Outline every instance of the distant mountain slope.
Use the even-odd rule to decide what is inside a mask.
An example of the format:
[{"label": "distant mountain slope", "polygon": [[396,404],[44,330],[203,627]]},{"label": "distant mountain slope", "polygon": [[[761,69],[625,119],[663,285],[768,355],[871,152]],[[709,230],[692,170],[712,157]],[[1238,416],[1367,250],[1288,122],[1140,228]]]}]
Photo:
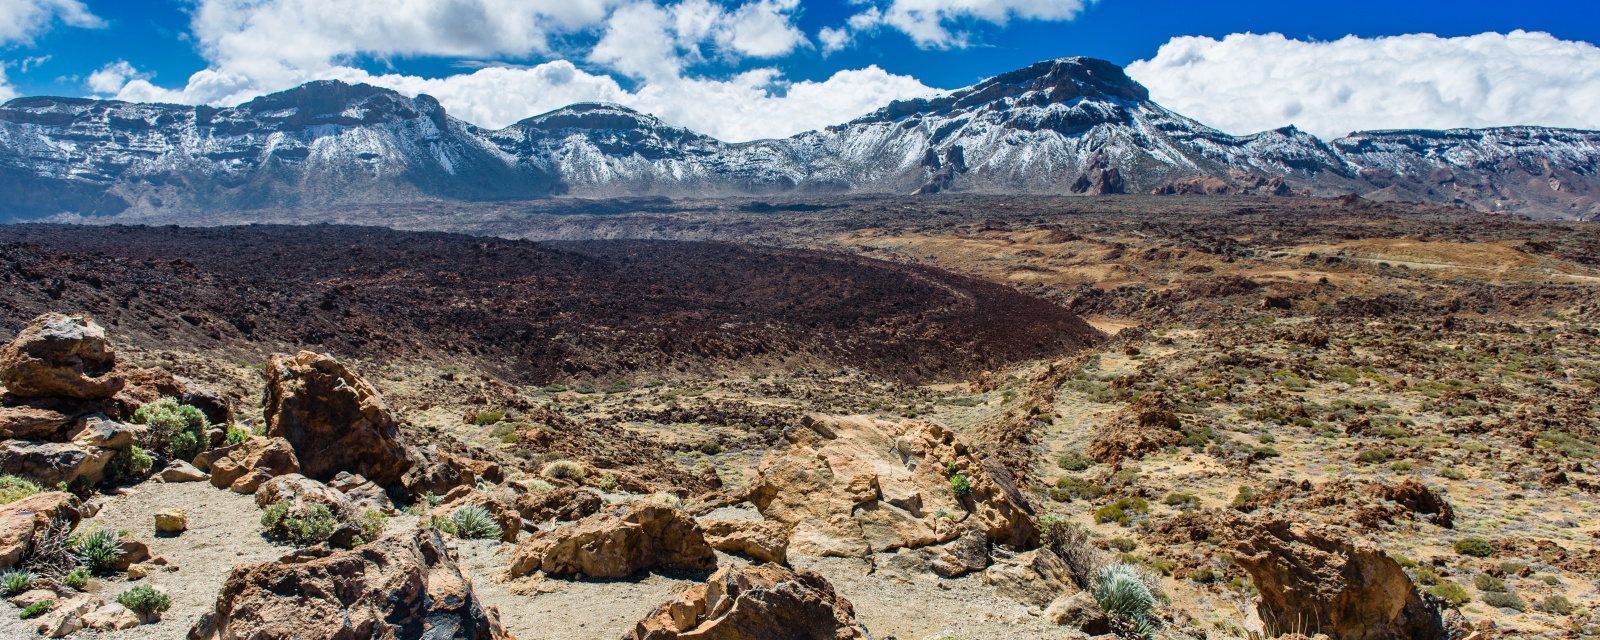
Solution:
[{"label": "distant mountain slope", "polygon": [[379,88],[321,80],[228,109],[59,98],[21,98],[0,106],[0,209],[0,219],[33,219],[65,212],[135,220],[147,212],[192,213],[200,224],[206,211],[371,203],[534,198],[548,196],[722,196],[853,192],[872,193],[1231,193],[1339,195],[1448,204],[1546,217],[1600,217],[1600,132],[1524,127],[1473,130],[1360,132],[1327,142],[1291,127],[1244,136],[1229,135],[1159,106],[1115,64],[1084,57],[1041,62],[936,98],[899,101],[845,124],[777,140],[726,143],[615,104],[574,104],[491,132],[453,118],[430,96],[411,98]]}]

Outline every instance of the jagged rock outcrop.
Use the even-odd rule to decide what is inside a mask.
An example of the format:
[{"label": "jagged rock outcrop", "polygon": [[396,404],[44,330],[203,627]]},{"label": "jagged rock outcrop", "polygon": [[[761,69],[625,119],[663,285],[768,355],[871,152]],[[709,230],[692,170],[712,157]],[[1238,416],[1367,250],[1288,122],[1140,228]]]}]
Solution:
[{"label": "jagged rock outcrop", "polygon": [[420,496],[430,492],[441,497],[457,487],[471,487],[477,483],[477,474],[468,463],[438,449],[437,445],[430,445],[426,447],[409,449],[408,454],[412,464],[401,480],[404,487],[415,496]]},{"label": "jagged rock outcrop", "polygon": [[569,487],[561,487],[543,493],[530,491],[517,496],[514,506],[523,519],[533,522],[547,522],[551,520],[566,521],[578,520],[598,512],[603,504],[601,498],[591,491]]},{"label": "jagged rock outcrop", "polygon": [[1454,509],[1444,497],[1413,478],[1408,478],[1398,485],[1388,485],[1375,483],[1368,486],[1369,491],[1376,497],[1394,502],[1417,514],[1428,516],[1433,523],[1444,528],[1453,528]]},{"label": "jagged rock outcrop", "polygon": [[289,502],[291,510],[301,511],[312,505],[322,505],[342,519],[349,519],[359,515],[350,500],[341,491],[310,479],[298,473],[290,473],[275,477],[261,484],[255,493],[255,502],[258,507],[264,509],[281,502]]},{"label": "jagged rock outcrop", "polygon": [[835,593],[830,583],[819,574],[809,571],[793,571],[774,564],[721,568],[704,584],[694,586],[658,608],[639,622],[623,640],[674,640],[680,638],[700,638],[730,640],[850,640],[870,637],[855,617],[852,603]]},{"label": "jagged rock outcrop", "polygon": [[85,316],[48,313],[36,319],[0,351],[0,382],[12,396],[27,398],[55,397],[100,400],[111,398],[123,389],[125,379],[111,374],[117,365],[114,352],[110,347],[103,328]]},{"label": "jagged rock outcrop", "polygon": [[787,551],[789,540],[789,527],[779,522],[717,519],[705,519],[700,522],[703,529],[707,543],[716,550],[742,555],[761,562],[787,563]]},{"label": "jagged rock outcrop", "polygon": [[193,462],[200,471],[211,474],[210,481],[214,486],[245,494],[253,493],[263,484],[274,477],[299,472],[300,466],[293,447],[284,438],[269,438],[261,436],[253,436],[238,444],[222,447],[201,453]]},{"label": "jagged rock outcrop", "polygon": [[497,611],[481,602],[437,530],[423,528],[390,535],[362,547],[295,564],[272,562],[235,567],[219,594],[214,610],[195,623],[188,636],[195,640],[265,638],[387,638],[414,640],[500,640],[512,637],[501,626]]},{"label": "jagged rock outcrop", "polygon": [[1220,512],[1209,534],[1221,536],[1235,563],[1249,573],[1260,594],[1259,613],[1262,621],[1295,621],[1294,625],[1317,630],[1336,640],[1445,639],[1440,607],[1425,600],[1399,564],[1375,545],[1341,528],[1302,522],[1280,513],[1268,512],[1253,517]]},{"label": "jagged rock outcrop", "polygon": [[303,351],[294,356],[273,355],[266,366],[267,384],[263,410],[267,436],[284,438],[293,446],[303,474],[325,483],[342,471],[357,473],[382,486],[398,483],[413,464],[397,441],[399,425],[377,390],[364,379],[330,356]]},{"label": "jagged rock outcrop", "polygon": [[[806,554],[857,557],[904,547],[920,547],[954,540],[965,528],[983,532],[992,541],[1017,547],[1027,547],[1037,540],[1030,507],[1012,485],[1009,476],[1001,466],[980,460],[952,432],[938,424],[912,420],[891,423],[862,416],[849,417],[810,415],[784,433],[791,446],[768,454],[761,464],[759,478],[752,483],[748,497],[765,518],[791,526],[790,551]],[[960,475],[969,488],[969,495],[956,496],[950,481]]]},{"label": "jagged rock outcrop", "polygon": [[1069,569],[1059,556],[1048,549],[1036,549],[996,563],[983,572],[981,579],[983,583],[992,587],[996,596],[1016,601],[1031,606],[1046,607],[1061,595],[1074,593],[1077,589]]},{"label": "jagged rock outcrop", "polygon": [[391,515],[398,513],[384,488],[379,486],[362,476],[345,472],[341,472],[328,482],[328,486],[344,494],[357,513],[372,509]]},{"label": "jagged rock outcrop", "polygon": [[445,496],[441,504],[432,510],[429,516],[441,518],[449,517],[459,509],[469,506],[475,506],[483,508],[501,529],[501,541],[515,542],[522,527],[522,518],[515,505],[517,496],[511,489],[503,487],[487,492],[460,486]]},{"label": "jagged rock outcrop", "polygon": [[1178,444],[1182,439],[1181,422],[1172,403],[1162,391],[1145,393],[1127,407],[1126,416],[1101,426],[1091,443],[1089,455],[1097,461],[1107,463],[1140,459],[1146,454]]},{"label": "jagged rock outcrop", "polygon": [[58,483],[80,481],[93,485],[104,479],[106,466],[115,454],[115,450],[81,446],[71,443],[37,442],[18,440],[0,441],[0,473],[27,477],[44,486],[54,486]]},{"label": "jagged rock outcrop", "polygon": [[657,566],[692,571],[709,571],[717,566],[715,553],[705,540],[703,531],[693,518],[671,507],[656,504],[634,503],[615,510],[594,515],[551,531],[535,531],[520,542],[512,554],[509,575],[514,578],[540,571],[551,576],[568,576],[579,574],[591,577],[620,578]]},{"label": "jagged rock outcrop", "polygon": [[32,495],[8,504],[0,505],[0,569],[12,567],[20,560],[36,534],[49,527],[53,518],[60,517],[75,526],[82,517],[78,509],[79,501],[76,496],[63,492],[49,492]]}]

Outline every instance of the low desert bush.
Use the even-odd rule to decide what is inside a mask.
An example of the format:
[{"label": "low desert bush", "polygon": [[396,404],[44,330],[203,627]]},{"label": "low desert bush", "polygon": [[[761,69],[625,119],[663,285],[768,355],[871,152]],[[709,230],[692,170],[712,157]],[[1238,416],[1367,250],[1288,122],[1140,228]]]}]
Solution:
[{"label": "low desert bush", "polygon": [[36,484],[28,480],[12,475],[0,475],[0,504],[7,504],[41,492],[41,488]]},{"label": "low desert bush", "polygon": [[189,461],[208,448],[209,441],[205,433],[209,425],[205,416],[198,408],[180,404],[172,398],[164,398],[136,410],[133,419],[135,423],[150,427],[145,439],[152,450],[171,459]]},{"label": "low desert bush", "polygon": [[1192,493],[1179,491],[1170,493],[1162,501],[1165,505],[1176,508],[1182,511],[1191,511],[1198,510],[1201,506],[1201,501],[1199,497]]},{"label": "low desert bush", "polygon": [[230,425],[226,430],[225,439],[225,445],[228,446],[239,444],[249,439],[253,433],[244,429],[234,427]]},{"label": "low desert bush", "polygon": [[147,617],[164,612],[170,608],[171,604],[170,597],[147,584],[141,584],[125,591],[117,597],[116,602],[143,617]]},{"label": "low desert bush", "polygon": [[1090,458],[1076,451],[1072,451],[1060,456],[1057,460],[1057,464],[1061,469],[1069,471],[1080,471],[1085,470],[1094,463]]},{"label": "low desert bush", "polygon": [[63,584],[70,588],[80,591],[82,591],[86,588],[89,575],[87,569],[81,567],[64,575],[62,579]]},{"label": "low desert bush", "polygon": [[963,498],[969,496],[972,491],[971,483],[967,476],[958,474],[949,478],[948,482],[953,495],[958,498]]},{"label": "low desert bush", "polygon": [[543,477],[551,479],[564,479],[575,480],[583,478],[587,472],[581,464],[568,460],[556,460],[545,465],[540,472]]},{"label": "low desert bush", "polygon": [[1550,595],[1544,602],[1540,608],[1549,613],[1563,616],[1570,615],[1577,609],[1569,599],[1561,595]]},{"label": "low desert bush", "polygon": [[1493,548],[1487,541],[1481,538],[1471,537],[1466,537],[1455,542],[1453,548],[1458,554],[1479,557],[1487,557],[1493,554]]},{"label": "low desert bush", "polygon": [[1435,586],[1428,591],[1432,594],[1449,601],[1459,606],[1471,601],[1470,593],[1466,589],[1460,585],[1452,582],[1445,582]]},{"label": "low desert bush", "polygon": [[477,426],[486,426],[498,423],[505,419],[504,413],[500,411],[490,410],[476,412],[473,421]]},{"label": "low desert bush", "polygon": [[107,464],[106,475],[113,480],[139,477],[149,472],[155,462],[146,450],[137,445],[131,445],[125,449],[117,452]]},{"label": "low desert bush", "polygon": [[389,517],[381,511],[374,509],[366,509],[355,521],[361,530],[360,536],[367,541],[375,540],[382,536],[386,529]]},{"label": "low desert bush", "polygon": [[55,604],[55,600],[48,600],[30,605],[22,610],[19,614],[19,619],[26,620],[43,614],[51,610]]},{"label": "low desert bush", "polygon": [[617,476],[611,473],[607,473],[600,477],[597,483],[597,487],[603,491],[609,492],[613,492],[617,490],[619,483]]},{"label": "low desert bush", "polygon": [[1485,573],[1478,575],[1475,579],[1474,583],[1477,589],[1486,592],[1504,592],[1508,591],[1506,583],[1502,580],[1494,576]]},{"label": "low desert bush", "polygon": [[1481,599],[1484,604],[1498,608],[1507,608],[1519,611],[1525,610],[1526,604],[1519,596],[1513,593],[1489,592],[1482,595]]},{"label": "low desert bush", "polygon": [[314,504],[299,510],[291,509],[288,502],[280,502],[267,508],[263,513],[260,523],[270,536],[300,546],[311,546],[327,541],[339,521],[325,505]]}]

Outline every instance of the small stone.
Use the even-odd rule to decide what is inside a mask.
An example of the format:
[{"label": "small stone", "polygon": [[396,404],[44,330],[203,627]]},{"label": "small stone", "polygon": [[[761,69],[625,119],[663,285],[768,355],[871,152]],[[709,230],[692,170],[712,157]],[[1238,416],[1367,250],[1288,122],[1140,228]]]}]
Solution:
[{"label": "small stone", "polygon": [[203,481],[210,478],[210,474],[201,471],[188,462],[174,461],[161,472],[160,476],[163,481],[168,483]]},{"label": "small stone", "polygon": [[56,608],[39,620],[36,627],[38,633],[48,638],[59,638],[84,628],[83,616],[99,608],[103,602],[98,598],[89,594],[81,594],[58,604]]},{"label": "small stone", "polygon": [[129,566],[126,573],[128,580],[138,580],[146,577],[156,571],[156,567],[149,563],[137,563]]},{"label": "small stone", "polygon": [[185,531],[187,527],[187,511],[182,509],[168,509],[157,512],[154,516],[156,533],[175,534]]}]

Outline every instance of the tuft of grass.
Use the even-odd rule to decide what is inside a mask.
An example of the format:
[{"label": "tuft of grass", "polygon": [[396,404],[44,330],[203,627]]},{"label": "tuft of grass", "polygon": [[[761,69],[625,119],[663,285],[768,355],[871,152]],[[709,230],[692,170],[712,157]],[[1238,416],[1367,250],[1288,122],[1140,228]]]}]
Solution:
[{"label": "tuft of grass", "polygon": [[564,479],[577,480],[583,478],[586,472],[581,464],[567,460],[556,460],[545,465],[539,474],[548,479]]},{"label": "tuft of grass", "polygon": [[86,588],[89,576],[89,571],[81,566],[63,576],[62,581],[68,587],[82,592]]},{"label": "tuft of grass", "polygon": [[167,611],[171,605],[170,597],[147,584],[141,584],[123,592],[117,597],[116,602],[143,617],[147,617]]},{"label": "tuft of grass", "polygon": [[51,610],[55,603],[54,599],[42,602],[36,603],[25,608],[19,613],[19,619],[26,620],[43,614]]},{"label": "tuft of grass", "polygon": [[963,498],[969,496],[973,490],[968,476],[957,474],[949,478],[949,486],[954,496],[958,498]]},{"label": "tuft of grass", "polygon": [[502,530],[485,508],[477,505],[469,505],[459,508],[450,515],[455,527],[454,535],[467,539],[497,539],[501,536]]},{"label": "tuft of grass", "polygon": [[14,595],[27,590],[38,577],[33,573],[22,569],[11,569],[0,574],[0,591],[6,596]]},{"label": "tuft of grass", "polygon": [[1471,601],[1470,593],[1466,589],[1460,585],[1452,582],[1444,582],[1428,590],[1431,594],[1449,601],[1459,606]]},{"label": "tuft of grass", "polygon": [[8,504],[41,492],[41,488],[36,484],[28,480],[12,475],[0,475],[0,504]]},{"label": "tuft of grass", "polygon": [[1082,471],[1087,469],[1093,462],[1090,458],[1076,451],[1072,451],[1060,456],[1057,460],[1057,464],[1061,469],[1069,471]]}]

